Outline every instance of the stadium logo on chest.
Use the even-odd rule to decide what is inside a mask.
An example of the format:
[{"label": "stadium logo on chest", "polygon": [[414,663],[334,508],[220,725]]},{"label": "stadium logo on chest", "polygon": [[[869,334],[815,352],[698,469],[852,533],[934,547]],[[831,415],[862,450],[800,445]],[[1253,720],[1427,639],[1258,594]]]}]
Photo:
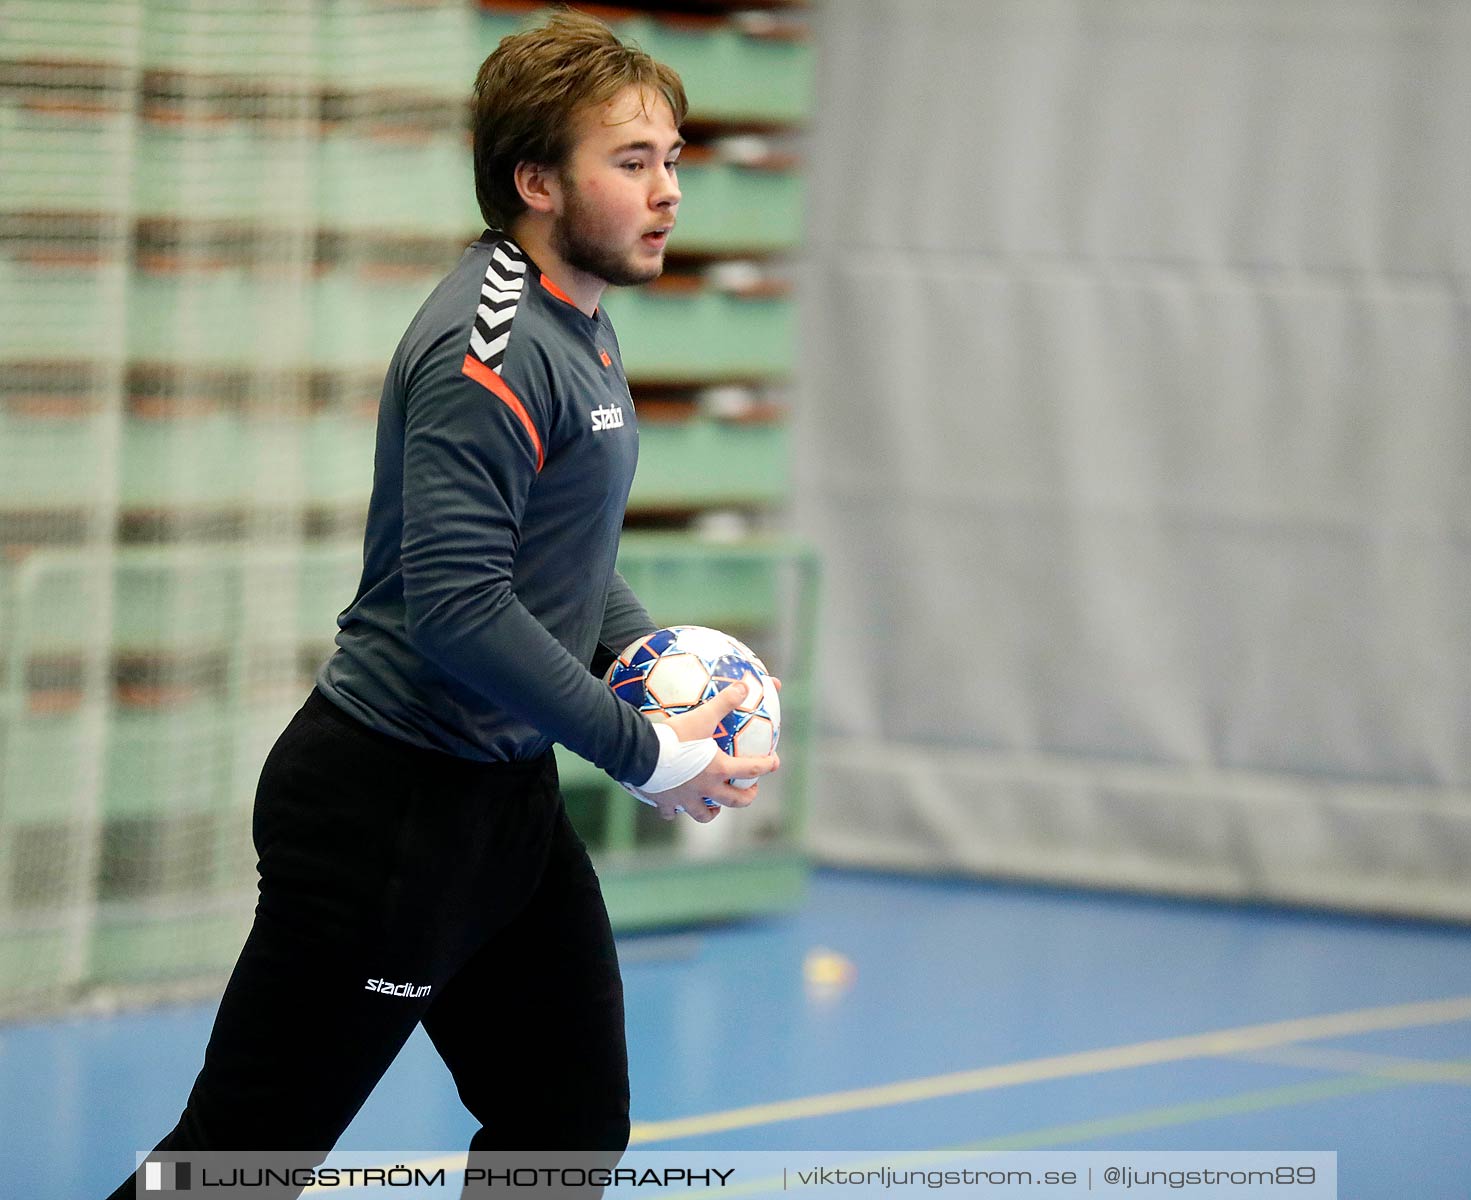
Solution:
[{"label": "stadium logo on chest", "polygon": [[592,410],[591,417],[592,423],[591,427],[594,432],[623,427],[624,423],[624,414],[621,406],[617,405],[605,406],[600,406]]}]

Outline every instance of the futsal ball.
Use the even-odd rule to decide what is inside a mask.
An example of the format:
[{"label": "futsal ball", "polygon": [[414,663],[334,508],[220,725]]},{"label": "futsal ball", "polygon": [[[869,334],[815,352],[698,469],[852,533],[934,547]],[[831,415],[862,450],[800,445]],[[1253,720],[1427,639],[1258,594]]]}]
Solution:
[{"label": "futsal ball", "polygon": [[[608,669],[604,678],[617,696],[656,719],[681,713],[702,703],[737,681],[748,684],[748,697],[720,723],[713,736],[723,751],[733,756],[767,756],[775,751],[780,733],[780,706],[777,688],[763,662],[742,642],[718,630],[692,625],[681,625],[657,630],[629,646]],[[755,780],[735,780],[736,786],[749,786]]]}]

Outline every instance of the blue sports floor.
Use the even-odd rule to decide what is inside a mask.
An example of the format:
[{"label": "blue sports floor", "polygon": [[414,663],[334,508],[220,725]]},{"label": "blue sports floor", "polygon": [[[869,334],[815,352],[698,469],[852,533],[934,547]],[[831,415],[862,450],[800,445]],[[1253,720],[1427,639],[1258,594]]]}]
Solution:
[{"label": "blue sports floor", "polygon": [[[623,939],[637,1146],[692,1149],[1278,1149],[1338,1151],[1340,1197],[1430,1200],[1471,1197],[1471,929],[868,874],[819,872],[800,914],[715,929]],[[192,1004],[118,1016],[0,1027],[0,1196],[44,1200],[101,1197],[176,1118],[202,1054],[213,1006]],[[342,1147],[430,1155],[462,1150],[472,1127],[427,1040],[417,1034],[346,1135]]]}]

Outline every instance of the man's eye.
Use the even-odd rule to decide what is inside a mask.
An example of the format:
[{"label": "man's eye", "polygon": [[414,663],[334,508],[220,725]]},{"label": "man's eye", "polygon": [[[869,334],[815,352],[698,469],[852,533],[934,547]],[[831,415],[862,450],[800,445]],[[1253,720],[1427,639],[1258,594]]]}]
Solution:
[{"label": "man's eye", "polygon": [[672,173],[676,171],[678,164],[678,160],[672,160],[665,163],[666,170]]},{"label": "man's eye", "polygon": [[625,169],[636,171],[642,169],[643,163],[636,161],[632,161],[622,164]]}]

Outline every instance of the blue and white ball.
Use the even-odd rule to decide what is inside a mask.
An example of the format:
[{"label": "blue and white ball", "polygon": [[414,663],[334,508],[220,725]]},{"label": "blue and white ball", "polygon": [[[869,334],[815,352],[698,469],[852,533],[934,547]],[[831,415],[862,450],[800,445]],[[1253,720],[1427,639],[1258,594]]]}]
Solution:
[{"label": "blue and white ball", "polygon": [[[605,678],[617,696],[653,717],[676,715],[702,703],[735,682],[745,681],[749,693],[745,701],[724,719],[713,736],[723,751],[733,756],[765,756],[775,752],[780,732],[779,693],[765,664],[742,642],[720,631],[701,626],[681,625],[657,630],[629,646],[608,669]],[[736,780],[737,786],[749,786],[753,780]]]}]

